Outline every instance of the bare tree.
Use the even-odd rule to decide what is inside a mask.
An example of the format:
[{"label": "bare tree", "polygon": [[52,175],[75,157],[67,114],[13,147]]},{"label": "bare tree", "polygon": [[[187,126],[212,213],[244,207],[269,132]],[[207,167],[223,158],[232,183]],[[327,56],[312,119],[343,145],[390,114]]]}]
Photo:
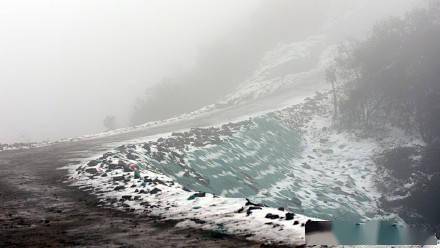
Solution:
[{"label": "bare tree", "polygon": [[335,121],[338,115],[338,109],[337,105],[338,103],[337,99],[336,84],[337,79],[336,74],[336,70],[332,67],[331,67],[326,70],[326,81],[332,85],[333,98],[334,112],[334,113],[333,117]]},{"label": "bare tree", "polygon": [[116,120],[115,116],[111,115],[109,115],[104,118],[103,123],[104,127],[108,130],[112,130],[116,128]]}]

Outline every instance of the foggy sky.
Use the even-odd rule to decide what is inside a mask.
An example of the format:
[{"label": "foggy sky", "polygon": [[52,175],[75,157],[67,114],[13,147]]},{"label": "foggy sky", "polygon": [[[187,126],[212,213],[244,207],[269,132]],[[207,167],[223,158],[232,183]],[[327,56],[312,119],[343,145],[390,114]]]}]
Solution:
[{"label": "foggy sky", "polygon": [[103,130],[102,119],[109,114],[115,115],[122,126],[126,125],[134,100],[143,95],[146,89],[166,78],[194,77],[208,73],[210,78],[221,79],[230,89],[238,82],[224,82],[236,75],[240,78],[252,69],[252,65],[232,71],[228,69],[217,72],[212,69],[225,62],[224,51],[241,50],[247,46],[253,46],[249,53],[233,59],[238,66],[254,60],[257,53],[284,39],[300,39],[326,29],[328,11],[334,11],[340,15],[351,15],[345,8],[363,8],[362,15],[357,17],[358,23],[337,24],[338,29],[326,30],[341,38],[366,32],[357,25],[367,27],[373,19],[400,12],[407,7],[412,0],[362,1],[343,0],[333,1],[314,0],[290,1],[284,10],[285,1],[237,0],[144,1],[94,0],[51,1],[47,0],[2,0],[0,6],[0,142],[33,141],[75,136]]},{"label": "foggy sky", "polygon": [[37,140],[73,136],[102,130],[102,120],[106,114],[114,114],[125,124],[129,110],[135,98],[144,91],[147,86],[158,81],[164,76],[184,70],[192,64],[197,50],[206,42],[210,41],[248,15],[256,5],[258,1],[193,1],[163,1],[75,0],[69,1],[25,0],[0,1],[0,142],[10,142],[18,140]]}]

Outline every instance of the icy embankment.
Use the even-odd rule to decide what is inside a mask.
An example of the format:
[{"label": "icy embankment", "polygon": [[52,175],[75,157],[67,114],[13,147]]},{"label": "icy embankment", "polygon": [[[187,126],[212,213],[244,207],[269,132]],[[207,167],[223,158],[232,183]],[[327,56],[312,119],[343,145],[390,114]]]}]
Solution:
[{"label": "icy embankment", "polygon": [[[314,97],[306,99],[303,103],[244,121],[207,128],[195,128],[182,132],[177,132],[146,140],[133,141],[81,164],[70,167],[71,182],[75,185],[89,189],[101,199],[102,204],[179,221],[178,226],[208,229],[270,243],[299,244],[304,243],[304,224],[309,219],[305,215],[328,219],[336,218],[358,221],[370,219],[395,217],[381,210],[378,203],[379,192],[376,188],[377,168],[373,156],[382,150],[382,144],[375,139],[360,138],[353,134],[336,130],[333,126],[328,94],[318,94]],[[273,207],[283,206],[279,209],[252,203],[244,198],[251,198],[253,202],[263,202]],[[388,143],[398,141],[388,138],[381,141]],[[220,196],[195,191],[216,192]]]},{"label": "icy embankment", "polygon": [[180,220],[177,226],[200,228],[244,237],[251,240],[256,240],[267,243],[294,245],[301,245],[305,243],[305,224],[310,218],[287,211],[282,208],[277,209],[254,203],[242,198],[228,198],[202,192],[195,192],[185,188],[174,180],[160,172],[160,164],[167,168],[166,164],[173,162],[185,168],[185,172],[197,177],[197,171],[191,170],[191,165],[187,165],[183,153],[194,147],[212,146],[232,136],[252,123],[246,122],[225,124],[217,128],[195,129],[181,133],[174,133],[170,136],[153,141],[146,141],[136,144],[123,145],[95,159],[82,164],[70,167],[72,184],[81,188],[90,188],[102,200],[102,204],[164,218],[170,220]]}]

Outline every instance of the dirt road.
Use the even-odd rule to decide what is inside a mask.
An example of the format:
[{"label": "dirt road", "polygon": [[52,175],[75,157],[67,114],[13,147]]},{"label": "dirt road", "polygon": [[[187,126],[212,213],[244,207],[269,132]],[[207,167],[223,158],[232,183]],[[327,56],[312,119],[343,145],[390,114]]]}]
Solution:
[{"label": "dirt road", "polygon": [[[61,143],[51,146],[18,151],[6,151],[0,152],[0,247],[59,247],[63,246],[106,247],[230,247],[258,246],[260,245],[231,237],[220,237],[213,233],[194,230],[184,230],[175,228],[174,223],[160,221],[152,217],[135,215],[131,213],[98,207],[96,198],[86,192],[81,191],[64,183],[67,171],[60,168],[90,155],[107,149],[112,143],[172,130],[174,126],[164,126],[141,131],[98,139],[84,141]],[[180,127],[195,126],[189,122],[180,125]]]}]

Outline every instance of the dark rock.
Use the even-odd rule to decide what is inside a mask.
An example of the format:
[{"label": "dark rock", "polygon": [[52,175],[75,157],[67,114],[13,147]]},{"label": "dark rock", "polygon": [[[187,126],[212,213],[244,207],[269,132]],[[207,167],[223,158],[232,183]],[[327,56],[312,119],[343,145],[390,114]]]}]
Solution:
[{"label": "dark rock", "polygon": [[288,220],[292,220],[294,218],[295,214],[293,213],[286,213],[285,215],[285,219]]},{"label": "dark rock", "polygon": [[264,205],[263,204],[259,204],[251,202],[250,200],[246,198],[246,202],[247,201],[245,205],[246,206],[250,206],[248,205],[252,206],[263,207]]},{"label": "dark rock", "polygon": [[89,162],[86,164],[90,167],[92,167],[98,165],[98,161],[97,160],[93,160]]},{"label": "dark rock", "polygon": [[121,198],[121,199],[126,200],[132,200],[132,196],[130,195],[123,195]]},{"label": "dark rock", "polygon": [[112,178],[114,181],[123,181],[125,179],[124,176],[116,176]]},{"label": "dark rock", "polygon": [[157,188],[155,188],[148,193],[153,194],[155,194],[161,192],[161,190]]},{"label": "dark rock", "polygon": [[193,200],[198,197],[205,197],[206,195],[206,193],[204,192],[200,192],[196,193],[190,196],[187,200]]},{"label": "dark rock", "polygon": [[256,206],[252,206],[248,208],[246,212],[247,214],[248,217],[251,213],[252,215],[252,211],[255,210],[260,210],[263,208]]},{"label": "dark rock", "polygon": [[108,152],[102,155],[103,160],[104,159],[105,159],[113,155],[113,153],[109,152]]},{"label": "dark rock", "polygon": [[122,190],[125,189],[125,186],[120,185],[118,186],[117,186],[113,189],[116,191]]},{"label": "dark rock", "polygon": [[89,168],[84,171],[91,174],[97,174],[97,172],[96,168]]},{"label": "dark rock", "polygon": [[156,185],[159,184],[166,185],[164,182],[156,178],[150,182],[152,182],[152,183]]},{"label": "dark rock", "polygon": [[111,172],[111,170],[115,170],[123,167],[120,166],[122,165],[116,164],[112,164],[114,163],[110,164],[109,163],[108,167]]},{"label": "dark rock", "polygon": [[294,221],[293,225],[298,225],[299,223],[299,221]]},{"label": "dark rock", "polygon": [[265,218],[272,219],[278,219],[279,217],[279,215],[268,213],[265,217]]},{"label": "dark rock", "polygon": [[284,211],[285,210],[284,207],[279,207],[278,210],[280,211]]}]

